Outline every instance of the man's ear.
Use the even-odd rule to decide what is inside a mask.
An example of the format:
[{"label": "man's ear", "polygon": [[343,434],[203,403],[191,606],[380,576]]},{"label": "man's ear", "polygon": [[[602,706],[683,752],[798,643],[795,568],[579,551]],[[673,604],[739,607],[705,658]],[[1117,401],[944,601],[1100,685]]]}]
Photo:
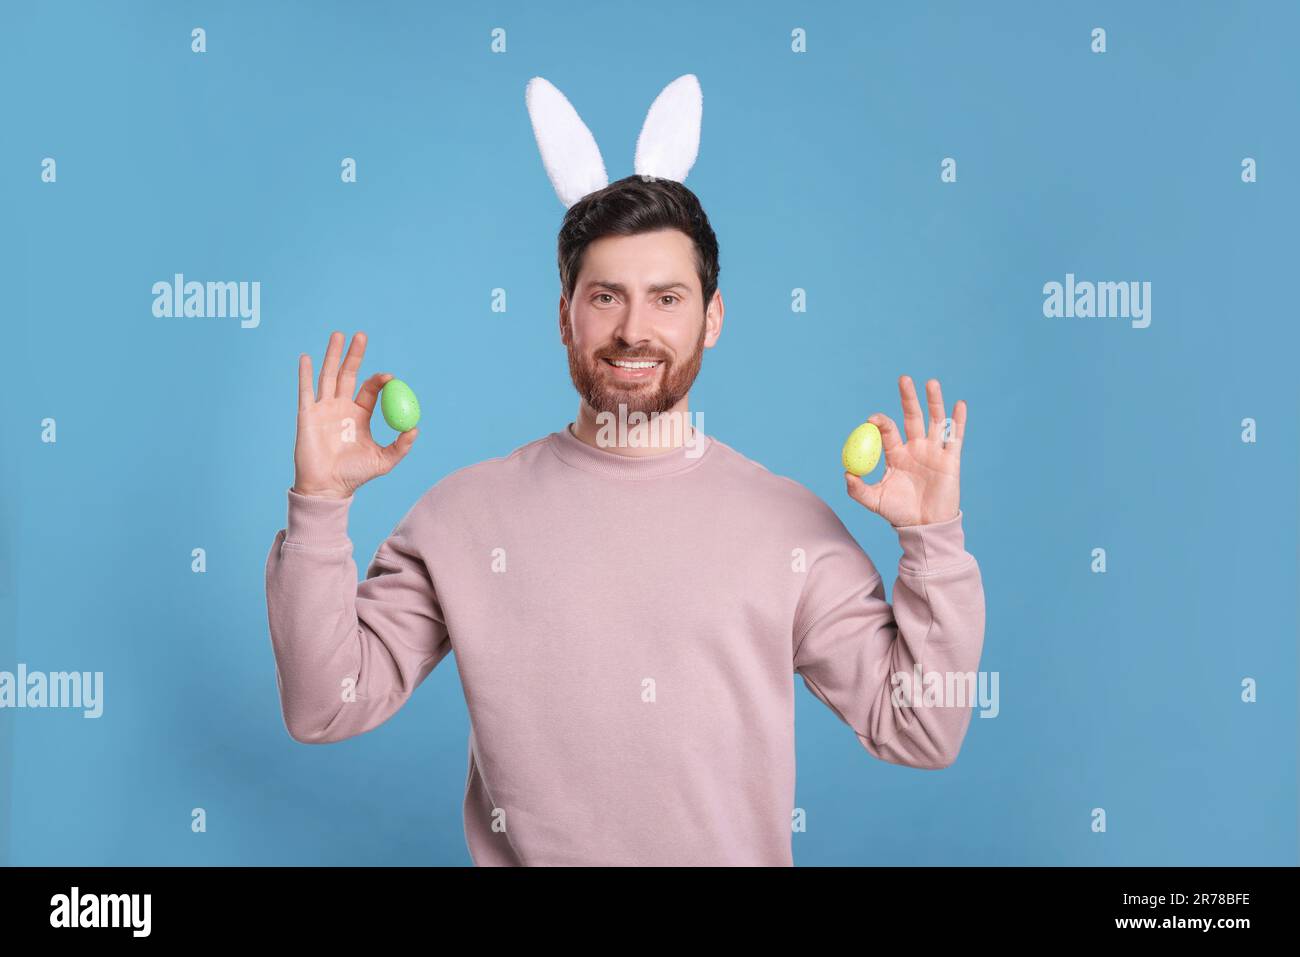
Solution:
[{"label": "man's ear", "polygon": [[710,348],[715,345],[721,333],[725,311],[720,288],[714,294],[706,311],[705,321],[706,329],[704,343],[704,348]]},{"label": "man's ear", "polygon": [[559,305],[559,327],[561,340],[564,345],[569,346],[572,342],[572,338],[568,305],[564,296],[561,295]]}]

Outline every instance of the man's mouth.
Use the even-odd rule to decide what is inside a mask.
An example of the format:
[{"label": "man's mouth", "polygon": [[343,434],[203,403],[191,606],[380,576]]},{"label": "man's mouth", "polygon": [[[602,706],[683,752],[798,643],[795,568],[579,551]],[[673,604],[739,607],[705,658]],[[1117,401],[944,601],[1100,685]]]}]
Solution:
[{"label": "man's mouth", "polygon": [[631,380],[648,378],[654,374],[663,361],[659,359],[612,359],[605,356],[601,361],[615,370],[614,375],[619,379]]}]

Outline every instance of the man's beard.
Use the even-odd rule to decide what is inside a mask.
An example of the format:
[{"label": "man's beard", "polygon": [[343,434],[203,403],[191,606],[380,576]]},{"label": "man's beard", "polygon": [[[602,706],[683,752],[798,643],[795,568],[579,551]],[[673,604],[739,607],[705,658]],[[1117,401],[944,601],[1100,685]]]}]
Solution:
[{"label": "man's beard", "polygon": [[[652,349],[641,348],[623,349],[611,345],[598,349],[591,359],[578,356],[573,345],[567,346],[570,374],[575,387],[588,406],[596,413],[606,412],[617,415],[621,404],[627,413],[640,412],[650,415],[669,411],[688,393],[701,367],[707,323],[701,322],[701,331],[692,354],[681,362],[674,361]],[[618,383],[600,368],[607,365],[603,357],[614,359],[659,359],[663,362],[654,376],[658,383],[640,382]]]}]

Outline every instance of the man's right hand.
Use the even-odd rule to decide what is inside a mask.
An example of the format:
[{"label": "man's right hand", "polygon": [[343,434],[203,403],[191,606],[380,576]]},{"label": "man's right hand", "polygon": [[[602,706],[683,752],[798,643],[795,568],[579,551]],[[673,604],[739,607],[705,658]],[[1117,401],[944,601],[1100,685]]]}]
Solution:
[{"label": "man's right hand", "polygon": [[353,393],[366,344],[365,333],[357,332],[340,367],[345,335],[335,331],[330,337],[320,376],[318,393],[313,391],[311,357],[304,353],[299,358],[299,395],[293,491],[305,495],[347,499],[356,488],[373,478],[387,473],[410,451],[419,429],[401,433],[392,444],[381,448],[370,435],[370,422],[381,388],[393,375],[378,372],[364,382],[354,400]]}]

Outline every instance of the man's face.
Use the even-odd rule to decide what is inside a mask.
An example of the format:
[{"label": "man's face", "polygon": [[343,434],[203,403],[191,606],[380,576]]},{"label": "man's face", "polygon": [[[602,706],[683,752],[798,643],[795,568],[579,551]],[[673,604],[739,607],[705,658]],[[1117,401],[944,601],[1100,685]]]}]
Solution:
[{"label": "man's face", "polygon": [[712,347],[720,333],[722,310],[719,292],[706,307],[696,269],[693,242],[680,230],[668,229],[631,236],[604,236],[587,246],[571,302],[560,299],[561,336],[567,348],[570,371],[576,389],[593,411],[617,414],[621,403],[628,412],[661,413],[674,409],[687,395],[700,369],[704,347]]}]

